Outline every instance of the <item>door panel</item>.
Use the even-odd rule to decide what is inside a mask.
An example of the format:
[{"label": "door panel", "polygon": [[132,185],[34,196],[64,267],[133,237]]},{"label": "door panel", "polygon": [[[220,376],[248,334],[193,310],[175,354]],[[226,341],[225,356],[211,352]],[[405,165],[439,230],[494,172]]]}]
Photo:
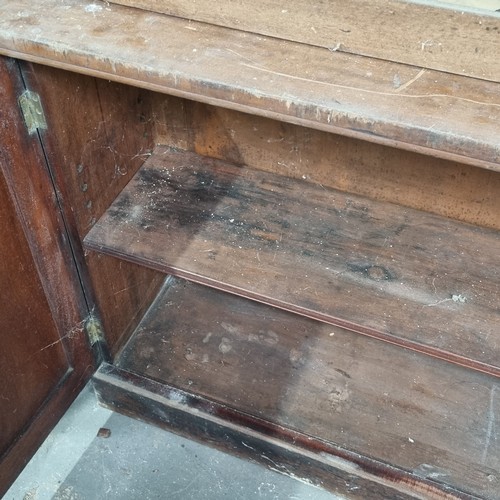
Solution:
[{"label": "door panel", "polygon": [[145,90],[77,74],[46,66],[21,62],[22,75],[29,89],[41,94],[48,128],[40,133],[44,149],[57,189],[62,210],[75,252],[82,281],[88,302],[101,319],[111,353],[116,353],[132,332],[156,295],[164,279],[164,275],[141,266],[131,264],[92,252],[84,254],[81,244],[82,239],[122,190],[149,155],[154,146],[153,126],[155,121],[151,106],[151,93]]},{"label": "door panel", "polygon": [[24,424],[34,417],[38,409],[54,388],[63,378],[69,367],[60,339],[30,253],[28,245],[21,228],[8,192],[4,177],[0,175],[0,303],[2,307],[0,318],[0,337],[3,348],[0,352],[0,371],[3,375],[0,379],[1,404],[0,409],[0,453],[4,453],[8,447],[22,431]]},{"label": "door panel", "polygon": [[17,61],[0,57],[0,343],[0,497],[20,471],[94,371],[94,358],[87,340],[84,325],[89,312],[76,267],[55,192],[37,131],[29,135],[16,100],[25,89]]}]

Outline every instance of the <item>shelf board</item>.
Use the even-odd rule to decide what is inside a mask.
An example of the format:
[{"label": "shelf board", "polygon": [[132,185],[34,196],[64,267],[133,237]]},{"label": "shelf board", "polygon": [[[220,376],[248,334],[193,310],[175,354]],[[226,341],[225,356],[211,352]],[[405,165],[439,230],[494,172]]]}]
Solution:
[{"label": "shelf board", "polygon": [[[500,128],[500,83],[441,72],[419,66],[387,61],[382,56],[368,57],[189,20],[93,0],[74,2],[18,0],[0,3],[0,54],[27,60],[275,119],[498,171],[500,167],[500,147],[498,139]],[[489,51],[484,42],[479,45],[461,41],[471,50],[485,51],[491,55],[492,64],[480,64],[481,69],[499,68],[494,48],[498,43],[494,23],[498,24],[498,16],[474,25],[477,31],[486,33],[493,46]],[[389,51],[394,54],[399,45],[393,43]],[[412,26],[417,18],[411,17]]]},{"label": "shelf board", "polygon": [[195,3],[190,0],[112,0],[112,3],[130,6],[174,16],[329,49],[391,61],[499,82],[500,78],[500,60],[495,54],[500,50],[497,32],[500,28],[500,17],[493,7],[484,10],[465,8],[460,5],[435,5],[403,0],[359,0],[318,2],[312,5],[301,0],[289,0],[284,4],[270,0],[254,0],[251,4],[225,0],[219,1],[216,10],[210,0],[199,0]]},{"label": "shelf board", "polygon": [[[172,413],[179,410],[233,429],[238,424],[245,429],[244,443],[255,452],[261,447],[246,440],[250,436],[300,448],[303,463],[313,454],[332,466],[341,465],[354,476],[384,479],[386,485],[399,486],[401,492],[425,493],[425,498],[449,498],[442,493],[450,488],[487,498],[496,498],[500,476],[500,443],[491,432],[500,413],[499,380],[494,377],[448,363],[405,349],[206,287],[170,277],[159,295],[116,361],[116,367],[103,367],[97,375],[98,391],[107,403],[130,413],[138,411],[141,417],[173,423]],[[226,442],[223,431],[216,440]]]},{"label": "shelf board", "polygon": [[313,184],[243,167],[185,152],[159,146],[84,239],[86,247],[300,314],[480,370],[500,375],[500,341],[498,301],[500,294],[500,268],[498,264],[499,232],[457,222],[438,216],[325,188]]}]

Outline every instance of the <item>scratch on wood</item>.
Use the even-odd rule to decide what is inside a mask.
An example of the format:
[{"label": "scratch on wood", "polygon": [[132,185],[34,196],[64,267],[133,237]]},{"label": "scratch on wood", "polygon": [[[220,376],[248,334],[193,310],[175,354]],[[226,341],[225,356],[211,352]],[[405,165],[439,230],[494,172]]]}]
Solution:
[{"label": "scratch on wood", "polygon": [[264,72],[270,73],[274,75],[315,84],[350,90],[358,92],[383,96],[389,96],[410,98],[414,98],[418,99],[423,98],[442,98],[466,102],[481,105],[500,108],[500,104],[484,102],[458,96],[445,94],[405,94],[397,93],[397,91],[389,92],[384,92],[366,89],[364,88],[345,85],[328,82],[319,81],[314,79],[300,77],[276,71],[262,67],[244,63],[240,65],[253,69]]},{"label": "scratch on wood", "polygon": [[245,447],[253,451],[257,451],[257,450],[249,445],[242,441],[241,444]]},{"label": "scratch on wood", "polygon": [[55,341],[38,350],[37,352],[41,352],[47,349],[52,347],[57,344],[60,343],[67,338],[71,339],[73,338],[78,334],[82,333],[84,329],[85,321],[86,320],[83,320],[73,327],[70,330],[67,334]]},{"label": "scratch on wood", "polygon": [[487,420],[488,418],[485,443],[482,455],[482,464],[484,465],[486,460],[488,456],[489,449],[492,439],[496,441],[495,424],[495,413],[494,409],[495,397],[497,386],[492,386],[490,393],[490,399]]},{"label": "scratch on wood", "polygon": [[424,304],[424,307],[433,307],[441,304],[453,300],[450,298],[446,298],[430,304]]},{"label": "scratch on wood", "polygon": [[116,295],[132,289],[134,289],[138,287],[143,285],[145,282],[146,281],[141,281],[141,282],[130,285],[115,292],[114,291],[114,295]]},{"label": "scratch on wood", "polygon": [[262,452],[261,457],[269,461],[275,467],[270,467],[271,469],[281,473],[285,472],[288,474],[293,474],[287,468],[287,467],[281,464],[280,464],[273,460],[263,453]]},{"label": "scratch on wood", "polygon": [[228,48],[224,49],[228,52],[232,53],[236,55],[241,58],[246,60],[253,64],[254,64],[254,61],[251,59],[231,49]]},{"label": "scratch on wood", "polygon": [[419,73],[413,78],[411,79],[407,82],[396,89],[395,92],[398,93],[406,89],[425,74],[426,70],[425,69],[421,69]]}]

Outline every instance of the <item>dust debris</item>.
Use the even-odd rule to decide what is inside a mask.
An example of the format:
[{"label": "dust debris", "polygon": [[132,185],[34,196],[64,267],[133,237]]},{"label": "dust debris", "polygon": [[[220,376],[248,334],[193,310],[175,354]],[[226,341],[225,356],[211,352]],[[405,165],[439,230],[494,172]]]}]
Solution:
[{"label": "dust debris", "polygon": [[451,298],[455,303],[464,303],[468,300],[467,299],[464,295],[460,294],[453,294]]},{"label": "dust debris", "polygon": [[106,439],[110,437],[111,435],[111,430],[107,428],[100,428],[97,434],[97,437]]},{"label": "dust debris", "polygon": [[89,13],[95,14],[102,11],[103,9],[104,8],[100,5],[98,5],[93,3],[85,6],[85,11]]},{"label": "dust debris", "polygon": [[340,43],[340,42],[335,45],[335,46],[327,48],[332,52],[334,52],[341,51],[343,47],[342,43]]},{"label": "dust debris", "polygon": [[224,337],[223,337],[221,342],[219,345],[219,350],[222,354],[226,354],[232,350],[232,346],[229,339]]}]

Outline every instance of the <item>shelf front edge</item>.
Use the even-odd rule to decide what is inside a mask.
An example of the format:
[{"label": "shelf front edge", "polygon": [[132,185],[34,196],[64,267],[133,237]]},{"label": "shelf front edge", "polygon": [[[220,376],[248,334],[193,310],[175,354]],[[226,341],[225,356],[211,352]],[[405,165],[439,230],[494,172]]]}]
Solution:
[{"label": "shelf front edge", "polygon": [[35,4],[23,0],[0,6],[0,53],[14,57],[254,114],[485,168],[500,171],[500,145],[498,141],[500,126],[499,84],[367,57],[331,51],[323,48],[277,39],[100,2],[67,3],[63,5],[55,0],[44,0]]}]

